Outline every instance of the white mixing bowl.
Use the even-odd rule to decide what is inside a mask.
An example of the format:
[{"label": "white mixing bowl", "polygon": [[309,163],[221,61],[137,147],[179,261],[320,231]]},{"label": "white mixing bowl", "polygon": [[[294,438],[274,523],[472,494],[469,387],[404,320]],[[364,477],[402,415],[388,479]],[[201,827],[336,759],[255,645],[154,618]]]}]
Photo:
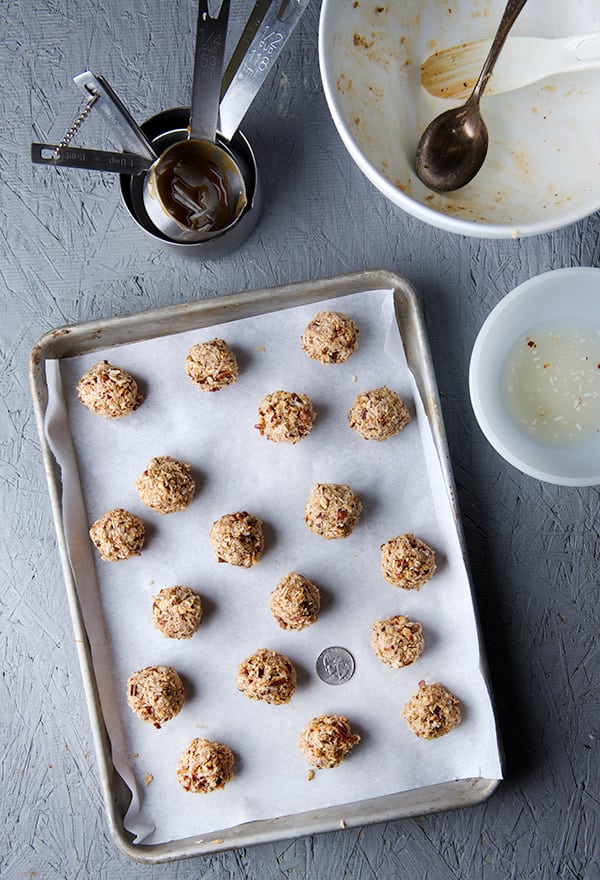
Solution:
[{"label": "white mixing bowl", "polygon": [[[323,0],[319,34],[319,52],[322,80],[331,115],[346,148],[362,172],[393,203],[419,219],[447,231],[483,238],[516,238],[555,230],[600,210],[600,115],[598,111],[600,70],[557,75],[536,84],[502,94],[483,96],[481,106],[491,142],[484,167],[471,184],[453,193],[436,194],[424,186],[414,173],[414,155],[419,138],[428,123],[443,110],[460,103],[433,97],[421,86],[420,64],[434,51],[493,36],[506,4],[503,0]],[[600,30],[600,5],[597,0],[579,0],[567,3],[556,0],[529,0],[511,32],[515,35],[557,37]]]}]

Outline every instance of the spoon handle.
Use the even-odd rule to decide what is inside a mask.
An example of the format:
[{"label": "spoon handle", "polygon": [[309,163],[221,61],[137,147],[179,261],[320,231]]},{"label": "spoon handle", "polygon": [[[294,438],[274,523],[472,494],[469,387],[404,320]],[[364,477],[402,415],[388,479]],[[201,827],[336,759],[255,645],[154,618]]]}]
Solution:
[{"label": "spoon handle", "polygon": [[233,137],[262,85],[267,77],[304,12],[310,0],[272,0],[271,4],[247,50],[243,60],[229,87],[222,98],[220,106],[220,132],[228,141]]},{"label": "spoon handle", "polygon": [[222,78],[221,87],[221,97],[224,96],[243,61],[248,48],[257,33],[270,6],[272,0],[256,0],[255,4],[251,12],[236,46],[232,53]]},{"label": "spoon handle", "polygon": [[57,167],[67,167],[98,171],[106,171],[115,173],[136,175],[148,170],[152,160],[143,156],[127,152],[115,152],[67,146],[59,149],[57,145],[41,143],[31,143],[31,158],[33,163]]},{"label": "spoon handle", "polygon": [[74,82],[89,95],[96,95],[98,99],[94,105],[105,120],[113,133],[119,138],[122,148],[131,152],[138,153],[152,160],[156,159],[156,153],[152,145],[131,114],[116,94],[105,78],[100,75],[96,76],[90,71],[86,71],[73,78]]},{"label": "spoon handle", "polygon": [[509,0],[506,6],[495,36],[472,93],[471,99],[478,101],[483,93],[501,50],[511,29],[527,0]]},{"label": "spoon handle", "polygon": [[199,0],[193,75],[190,123],[190,137],[211,141],[215,140],[218,117],[225,46],[230,4],[229,0],[223,0],[219,13],[213,18],[209,13],[207,0]]}]

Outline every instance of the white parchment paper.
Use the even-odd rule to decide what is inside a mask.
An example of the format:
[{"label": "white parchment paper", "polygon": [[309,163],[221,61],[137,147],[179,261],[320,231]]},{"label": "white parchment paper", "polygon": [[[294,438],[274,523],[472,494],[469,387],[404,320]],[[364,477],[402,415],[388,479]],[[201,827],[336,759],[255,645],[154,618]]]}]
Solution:
[{"label": "white parchment paper", "polygon": [[[501,778],[501,768],[493,713],[482,669],[476,621],[455,520],[423,407],[406,361],[395,318],[392,291],[368,292],[48,363],[47,433],[63,473],[63,505],[69,550],[91,646],[115,766],[132,790],[133,799],[125,823],[138,842],[156,843],[209,834],[241,823],[343,804],[459,778]],[[113,422],[92,415],[76,399],[77,379],[103,357],[134,374],[147,399],[136,413]],[[151,664],[174,665],[184,680],[187,700],[180,714],[158,730],[138,719],[127,707],[126,683],[131,672]],[[162,518],[141,504],[134,483],[152,456],[168,454],[191,464],[198,488],[188,510]],[[274,706],[250,701],[236,690],[237,665],[261,646],[289,655],[298,670],[298,690],[288,705]],[[328,542],[310,533],[303,521],[304,503],[315,482],[347,483],[358,493],[363,505],[361,522],[350,538]],[[318,772],[312,782],[296,745],[300,730],[315,714],[345,713],[362,739],[341,767]],[[186,794],[176,781],[175,768],[183,748],[197,735],[228,744],[235,754],[235,777],[223,790],[207,795]],[[280,389],[308,393],[318,414],[312,433],[295,446],[267,442],[255,428],[257,404],[266,393]],[[209,527],[220,515],[245,509],[263,519],[267,547],[259,564],[250,571],[217,563],[208,541]],[[434,742],[418,740],[400,714],[421,679],[443,682],[462,701],[463,721],[454,732]],[[365,441],[348,427],[347,413],[357,393],[385,384],[398,392],[408,404],[413,420],[399,435],[383,443]],[[380,543],[402,532],[414,532],[436,550],[438,570],[419,593],[395,589],[380,576]],[[327,308],[345,311],[360,325],[360,349],[344,364],[326,367],[306,356],[298,341],[312,315]],[[147,542],[141,557],[117,563],[101,563],[86,533],[90,523],[118,505],[140,515],[147,526]],[[298,571],[320,586],[323,607],[317,623],[298,634],[282,631],[269,613],[268,598],[275,585],[289,571]],[[400,612],[423,624],[426,648],[418,662],[400,671],[382,665],[370,649],[371,622]],[[177,584],[189,585],[203,597],[204,618],[200,629],[190,641],[166,640],[151,624],[151,603],[159,589]],[[237,354],[241,374],[236,384],[214,394],[201,393],[186,376],[183,361],[192,343],[222,336]],[[329,645],[344,645],[356,659],[355,676],[342,686],[320,682],[313,667],[318,653]]]}]

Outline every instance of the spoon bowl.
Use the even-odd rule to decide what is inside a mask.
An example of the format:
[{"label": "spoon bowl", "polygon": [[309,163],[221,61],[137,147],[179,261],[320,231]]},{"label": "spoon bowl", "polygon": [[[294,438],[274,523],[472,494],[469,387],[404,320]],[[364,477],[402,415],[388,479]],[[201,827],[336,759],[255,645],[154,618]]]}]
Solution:
[{"label": "spoon bowl", "polygon": [[[489,139],[487,127],[479,111],[477,102],[471,98],[464,106],[446,111],[436,118],[435,125],[428,126],[421,138],[416,153],[416,168],[420,179],[433,190],[440,192],[457,190],[469,183],[481,169],[487,154]],[[439,159],[440,155],[444,157],[443,164]]]}]

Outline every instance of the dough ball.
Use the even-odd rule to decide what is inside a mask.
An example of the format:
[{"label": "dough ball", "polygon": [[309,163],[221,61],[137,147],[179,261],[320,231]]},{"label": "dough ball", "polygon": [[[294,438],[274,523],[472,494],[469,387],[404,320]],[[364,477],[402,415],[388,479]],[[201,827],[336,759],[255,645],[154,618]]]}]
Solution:
[{"label": "dough ball", "polygon": [[128,703],[132,710],[144,721],[149,721],[157,728],[177,715],[183,706],[185,698],[184,687],[180,677],[174,668],[167,666],[157,665],[147,667],[132,674],[128,681]]},{"label": "dough ball", "polygon": [[136,381],[130,374],[116,366],[112,365],[106,360],[102,360],[93,366],[79,381],[77,387],[78,397],[82,404],[92,412],[108,419],[115,419],[135,411],[142,403],[144,399],[138,388]]},{"label": "dough ball", "polygon": [[381,570],[384,578],[395,586],[411,590],[418,590],[432,577],[436,568],[434,551],[424,542],[411,533],[399,535],[381,545]]},{"label": "dough ball", "polygon": [[406,406],[398,394],[384,386],[358,394],[348,414],[348,419],[350,426],[365,439],[383,441],[396,435],[410,422],[410,416]]},{"label": "dough ball", "polygon": [[154,626],[167,638],[174,639],[189,639],[199,628],[202,618],[202,607],[201,598],[190,587],[177,585],[160,590],[153,600],[152,611],[152,618]]},{"label": "dough ball", "polygon": [[219,562],[226,562],[232,565],[250,568],[258,563],[264,548],[264,541],[262,527],[262,521],[255,516],[245,511],[226,514],[213,523],[209,535],[210,544]]},{"label": "dough ball", "polygon": [[271,594],[269,602],[270,611],[281,628],[285,630],[299,631],[311,625],[317,620],[320,608],[320,591],[313,583],[303,576],[292,571],[284,577],[277,585]]},{"label": "dough ball", "polygon": [[157,513],[163,515],[184,510],[189,505],[193,498],[195,490],[195,483],[191,473],[190,465],[167,456],[160,456],[152,458],[144,471],[138,479],[136,483],[140,500]]},{"label": "dough ball", "polygon": [[272,650],[260,649],[238,665],[237,680],[237,688],[250,699],[277,705],[288,703],[296,689],[297,678],[295,668],[289,658]]},{"label": "dough ball", "polygon": [[300,735],[298,742],[298,748],[310,765],[318,769],[332,768],[340,765],[349,752],[360,740],[360,736],[352,732],[347,717],[339,715],[322,715],[314,718],[305,726]]},{"label": "dough ball", "polygon": [[140,555],[144,544],[145,536],[145,529],[144,524],[140,518],[121,508],[117,508],[107,512],[104,516],[95,521],[89,530],[90,537],[103,561],[117,561]]},{"label": "dough ball", "polygon": [[284,442],[294,444],[310,433],[316,415],[310,398],[305,394],[300,394],[279,390],[267,395],[260,401],[258,409],[258,420],[256,426],[262,436],[275,443]]},{"label": "dough ball", "polygon": [[421,624],[410,620],[403,615],[397,615],[381,620],[375,621],[372,625],[371,647],[376,656],[385,664],[392,668],[397,669],[411,664],[418,659],[424,648],[424,641]]},{"label": "dough ball", "polygon": [[216,338],[210,341],[193,345],[190,349],[186,358],[186,371],[192,382],[205,392],[214,392],[234,383],[238,377],[238,364],[235,356],[224,340]]},{"label": "dough ball", "polygon": [[421,680],[417,693],[405,704],[402,714],[415,734],[419,737],[426,739],[435,739],[448,733],[460,723],[461,719],[460,705],[458,699],[439,683],[427,684]]},{"label": "dough ball", "polygon": [[177,767],[177,779],[185,791],[195,793],[209,793],[218,789],[222,789],[233,777],[234,755],[228,746],[202,738],[195,738],[188,745],[179,760]]},{"label": "dough ball", "polygon": [[338,484],[319,484],[315,485],[306,502],[304,518],[306,524],[310,530],[328,540],[348,537],[353,531],[358,523],[362,509],[361,503],[355,492],[348,485]]},{"label": "dough ball", "polygon": [[308,324],[301,338],[301,346],[310,357],[324,364],[337,364],[346,361],[357,349],[360,332],[357,326],[351,318],[341,312],[331,311],[317,313]]}]

